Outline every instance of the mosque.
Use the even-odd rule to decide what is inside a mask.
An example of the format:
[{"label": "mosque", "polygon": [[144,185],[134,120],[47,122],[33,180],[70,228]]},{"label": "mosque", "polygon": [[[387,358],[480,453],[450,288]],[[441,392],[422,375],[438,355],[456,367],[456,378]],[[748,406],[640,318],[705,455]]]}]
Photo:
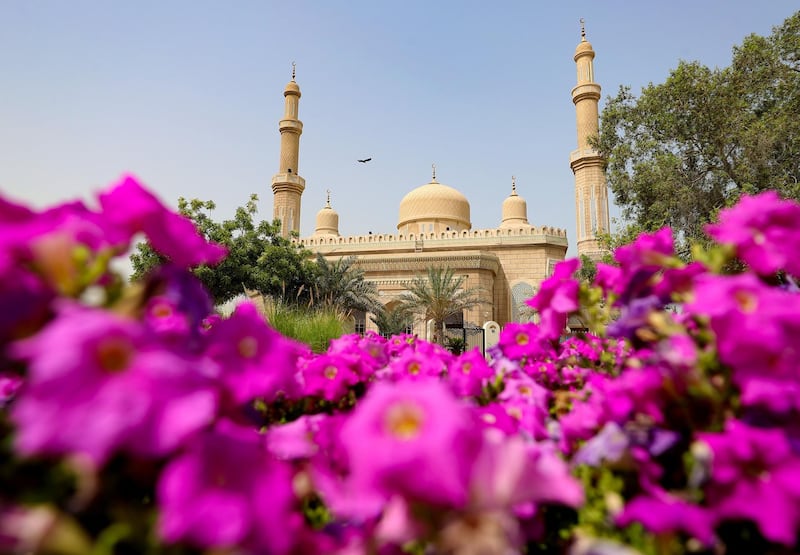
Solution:
[{"label": "mosque", "polygon": [[[414,278],[425,274],[428,267],[448,267],[464,278],[465,287],[483,290],[483,303],[455,319],[468,326],[480,327],[490,321],[502,326],[509,322],[527,321],[532,317],[524,302],[553,271],[555,264],[565,258],[568,245],[566,230],[546,225],[533,225],[528,221],[526,201],[517,192],[513,178],[510,195],[502,201],[501,220],[495,229],[472,229],[469,201],[460,191],[436,180],[434,166],[432,181],[412,190],[401,201],[396,229],[383,233],[342,237],[338,230],[339,216],[330,203],[330,194],[325,206],[317,213],[315,230],[311,235],[297,240],[307,249],[333,259],[356,256],[356,266],[364,270],[366,279],[375,283],[384,305],[391,309]],[[572,100],[576,107],[577,149],[569,154],[570,167],[574,173],[577,247],[578,254],[596,258],[603,254],[597,237],[609,229],[608,197],[603,158],[589,145],[589,138],[599,133],[598,104],[602,88],[594,81],[593,61],[595,53],[582,28],[581,39],[573,55],[577,70],[577,84],[572,90]],[[279,124],[281,138],[279,171],[272,178],[274,219],[280,220],[282,236],[299,234],[301,198],[306,185],[298,170],[299,142],[303,126],[297,115],[301,94],[294,72],[284,91],[285,113]],[[357,332],[375,328],[368,314],[355,314]],[[419,322],[410,331],[424,335],[424,323]]]}]

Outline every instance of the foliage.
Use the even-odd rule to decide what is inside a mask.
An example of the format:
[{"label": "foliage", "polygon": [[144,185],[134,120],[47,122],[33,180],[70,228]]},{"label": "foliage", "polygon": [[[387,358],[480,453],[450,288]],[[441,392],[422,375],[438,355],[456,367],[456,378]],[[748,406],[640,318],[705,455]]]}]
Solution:
[{"label": "foliage", "polygon": [[310,346],[313,352],[317,353],[324,352],[328,348],[330,341],[339,337],[350,331],[347,323],[348,317],[334,307],[309,307],[304,305],[288,304],[278,301],[276,302],[268,303],[266,316],[268,323],[283,335],[297,340]]},{"label": "foliage", "polygon": [[595,144],[608,162],[607,175],[615,200],[634,229],[627,233],[629,240],[641,232],[653,231],[668,225],[678,234],[679,255],[688,260],[690,242],[705,240],[703,225],[713,220],[720,209],[733,205],[742,194],[774,189],[789,198],[800,198],[800,87],[800,12],[796,12],[766,37],[751,35],[734,48],[731,66],[721,68],[709,68],[697,62],[681,61],[663,84],[648,84],[637,98],[628,87],[622,87],[616,96],[608,100],[602,113],[600,138]]},{"label": "foliage", "polygon": [[[538,311],[540,322],[506,324],[488,362],[477,348],[458,355],[412,336],[343,335],[318,354],[274,330],[253,303],[240,303],[227,319],[213,313],[209,296],[188,268],[218,260],[222,249],[204,241],[194,226],[154,203],[139,184],[130,178],[101,196],[101,212],[74,203],[41,213],[0,201],[1,305],[8,308],[0,333],[0,551],[7,553],[194,555],[224,553],[292,555],[304,553],[555,554],[662,555],[666,553],[753,553],[781,555],[800,551],[800,450],[798,443],[800,372],[796,346],[800,325],[800,289],[790,276],[800,275],[800,203],[781,200],[775,192],[744,196],[707,229],[712,246],[695,246],[691,263],[677,257],[670,228],[643,235],[614,252],[614,265],[598,262],[594,282],[578,280],[579,260],[561,261],[528,303]],[[140,232],[172,261],[121,290],[109,264]],[[584,315],[594,332],[563,338],[569,316]]]},{"label": "foliage", "polygon": [[356,266],[356,257],[350,257],[342,258],[332,261],[317,252],[313,280],[313,302],[342,312],[348,316],[355,310],[367,312],[377,312],[381,304],[378,298],[377,285],[364,279],[364,271]]},{"label": "foliage", "polygon": [[391,306],[380,306],[371,318],[372,322],[377,326],[380,334],[387,337],[405,333],[407,328],[413,325],[414,315],[404,306],[398,303]]},{"label": "foliage", "polygon": [[425,320],[434,320],[434,342],[441,344],[444,340],[443,332],[445,320],[466,310],[480,305],[483,301],[481,297],[483,293],[479,288],[464,288],[465,277],[455,275],[455,270],[448,267],[432,267],[428,268],[425,276],[417,276],[408,287],[408,291],[400,297],[400,301],[407,310],[421,314]]},{"label": "foliage", "polygon": [[[191,219],[206,239],[228,247],[228,256],[215,266],[201,265],[192,270],[211,294],[216,304],[220,304],[246,291],[256,291],[266,296],[278,297],[286,302],[308,302],[308,289],[312,283],[313,265],[308,261],[309,253],[281,236],[278,222],[256,222],[258,196],[253,194],[244,207],[237,208],[234,218],[220,222],[215,221],[209,213],[216,207],[213,201],[179,199],[178,207],[179,213]],[[148,243],[139,243],[131,258],[134,271],[132,279],[141,279],[151,270],[164,261]]]}]

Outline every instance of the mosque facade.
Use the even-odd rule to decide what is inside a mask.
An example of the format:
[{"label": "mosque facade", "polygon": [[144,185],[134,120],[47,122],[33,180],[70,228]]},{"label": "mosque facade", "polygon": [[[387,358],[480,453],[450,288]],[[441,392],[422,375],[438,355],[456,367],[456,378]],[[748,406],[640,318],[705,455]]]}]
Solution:
[{"label": "mosque facade", "polygon": [[[326,204],[316,215],[314,234],[297,240],[307,249],[331,259],[355,257],[357,267],[363,269],[366,279],[376,284],[380,298],[391,309],[415,278],[424,276],[429,267],[449,267],[463,279],[464,287],[481,290],[482,304],[463,313],[463,325],[481,327],[487,322],[507,323],[531,320],[532,316],[525,303],[552,272],[555,264],[565,258],[568,246],[566,230],[546,225],[533,225],[528,221],[526,200],[519,195],[513,177],[510,194],[502,201],[501,219],[496,229],[472,229],[469,201],[459,190],[437,181],[434,169],[431,181],[410,191],[401,201],[396,229],[383,233],[353,236],[339,235],[339,215],[331,205],[329,195]],[[582,38],[574,54],[578,81],[571,93],[576,108],[578,148],[568,156],[575,180],[576,237],[578,254],[596,258],[603,254],[597,236],[608,231],[608,198],[602,158],[592,147],[588,139],[599,130],[598,104],[601,86],[594,81],[593,60],[595,54],[582,29]],[[281,140],[279,171],[272,178],[274,219],[281,221],[281,233],[287,237],[299,233],[301,201],[306,182],[298,173],[299,145],[303,126],[297,115],[301,93],[294,72],[284,91],[285,111],[279,125]],[[367,314],[355,314],[357,331],[376,328]],[[411,332],[425,334],[425,322],[417,322]]]}]

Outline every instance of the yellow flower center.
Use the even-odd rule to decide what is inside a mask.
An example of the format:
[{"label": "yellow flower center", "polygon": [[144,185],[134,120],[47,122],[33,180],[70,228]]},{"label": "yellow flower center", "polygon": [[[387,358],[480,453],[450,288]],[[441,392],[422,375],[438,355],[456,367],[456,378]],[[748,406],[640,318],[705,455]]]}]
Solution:
[{"label": "yellow flower center", "polygon": [[424,415],[420,408],[415,405],[408,402],[400,402],[389,407],[385,414],[385,425],[390,434],[401,440],[407,441],[415,438],[420,434],[424,421]]},{"label": "yellow flower center", "polygon": [[471,372],[472,364],[471,362],[466,362],[462,365],[461,369],[464,374],[468,374]]},{"label": "yellow flower center", "polygon": [[338,369],[334,366],[331,365],[326,367],[323,373],[324,377],[328,379],[333,380],[336,376],[338,372]]},{"label": "yellow flower center", "polygon": [[152,313],[155,317],[162,318],[166,318],[172,315],[172,308],[166,303],[158,303],[153,307]]},{"label": "yellow flower center", "polygon": [[530,387],[526,385],[523,385],[518,387],[518,389],[519,393],[525,396],[529,396],[533,393]]},{"label": "yellow flower center", "polygon": [[258,351],[258,342],[254,337],[250,336],[246,336],[239,341],[238,346],[238,351],[241,357],[250,359],[253,358],[257,355]]},{"label": "yellow flower center", "polygon": [[519,345],[525,345],[529,343],[529,336],[524,333],[520,333],[516,335],[516,343]]},{"label": "yellow flower center", "polygon": [[420,366],[419,362],[415,361],[412,361],[408,366],[408,372],[413,375],[414,375],[418,374],[420,370]]},{"label": "yellow flower center", "polygon": [[96,355],[99,366],[104,370],[112,373],[121,372],[127,368],[133,356],[134,349],[127,338],[113,337],[104,339],[97,347]]},{"label": "yellow flower center", "polygon": [[758,301],[756,296],[749,292],[740,290],[734,294],[734,298],[742,311],[746,313],[751,313],[755,311],[758,305]]}]

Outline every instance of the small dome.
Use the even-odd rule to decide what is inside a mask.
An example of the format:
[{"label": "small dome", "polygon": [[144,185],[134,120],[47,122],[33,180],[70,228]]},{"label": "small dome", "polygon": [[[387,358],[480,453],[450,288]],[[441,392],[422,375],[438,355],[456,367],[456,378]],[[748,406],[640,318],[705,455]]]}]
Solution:
[{"label": "small dome", "polygon": [[317,213],[316,220],[316,227],[314,235],[330,235],[339,236],[338,223],[339,225],[339,216],[337,212],[333,210],[330,204],[330,198],[328,198],[327,204]]},{"label": "small dome", "polygon": [[576,59],[585,53],[589,53],[594,58],[594,52],[592,46],[590,42],[584,39],[580,42],[576,48],[575,52],[574,59]]},{"label": "small dome", "polygon": [[527,218],[527,204],[525,200],[517,194],[515,184],[513,184],[511,193],[504,201],[502,207],[502,215],[501,228],[526,226],[530,225]]},{"label": "small dome", "polygon": [[300,89],[297,83],[293,80],[286,85],[284,92],[284,95],[295,93],[299,96],[300,96]]},{"label": "small dome", "polygon": [[398,230],[402,230],[404,226],[419,224],[433,224],[436,231],[447,229],[457,230],[470,229],[470,206],[466,197],[459,191],[446,185],[438,183],[435,179],[429,183],[413,190],[404,197],[400,204]]}]

